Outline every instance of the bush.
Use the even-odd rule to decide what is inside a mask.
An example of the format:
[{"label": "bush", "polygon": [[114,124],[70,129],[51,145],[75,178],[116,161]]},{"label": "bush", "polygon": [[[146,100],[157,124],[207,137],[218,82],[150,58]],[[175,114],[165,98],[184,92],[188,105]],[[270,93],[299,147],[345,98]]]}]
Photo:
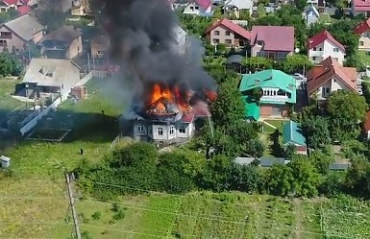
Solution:
[{"label": "bush", "polygon": [[125,217],[125,213],[124,209],[120,208],[122,209],[120,209],[114,214],[112,218],[117,221],[120,220],[124,219]]},{"label": "bush", "polygon": [[92,216],[92,219],[95,221],[101,220],[100,219],[102,215],[103,214],[99,211],[95,212]]}]

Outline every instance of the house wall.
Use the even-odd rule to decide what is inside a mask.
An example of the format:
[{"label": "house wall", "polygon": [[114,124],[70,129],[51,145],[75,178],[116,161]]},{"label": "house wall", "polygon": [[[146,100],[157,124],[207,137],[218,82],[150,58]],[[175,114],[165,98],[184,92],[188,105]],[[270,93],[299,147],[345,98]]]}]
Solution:
[{"label": "house wall", "polygon": [[[316,64],[319,63],[328,57],[331,56],[333,59],[338,61],[340,65],[343,65],[345,54],[345,52],[340,49],[336,46],[329,42],[330,41],[325,40],[322,44],[320,44],[314,48],[313,48],[308,51],[308,56],[311,61],[312,62]],[[338,51],[339,52],[334,52],[335,47],[336,49],[337,47]]]},{"label": "house wall", "polygon": [[335,77],[320,87],[319,88],[317,92],[318,98],[320,100],[325,100],[329,97],[331,93],[338,90],[342,90],[351,91],[351,89],[346,86],[342,81]]},{"label": "house wall", "polygon": [[272,116],[279,117],[288,117],[289,107],[286,103],[286,105],[280,105],[264,104],[260,104],[260,115],[263,117],[268,117]]},{"label": "house wall", "polygon": [[370,12],[365,11],[361,11],[355,10],[355,4],[350,4],[352,5],[351,10],[352,15],[355,16],[362,14],[366,15],[365,16],[365,17],[369,17],[370,16]]},{"label": "house wall", "polygon": [[[0,33],[11,33],[11,35],[6,37],[1,37],[1,34],[0,37],[0,51],[3,51],[5,46],[6,46],[9,51],[9,52],[13,52],[13,48],[20,50],[22,50],[26,42],[15,34],[5,26],[1,26],[0,29]],[[33,39],[31,40],[35,43],[39,41],[43,36],[43,32],[41,31],[36,33],[35,32]]]},{"label": "house wall", "polygon": [[361,50],[369,51],[370,49],[370,29],[361,34],[359,40],[359,44],[358,49]]},{"label": "house wall", "polygon": [[370,130],[366,132],[368,133],[366,135],[368,140],[369,138],[370,140]]},{"label": "house wall", "polygon": [[185,14],[195,15],[210,14],[212,9],[211,6],[208,9],[204,10],[199,7],[199,5],[193,2],[190,2],[185,8],[183,12]]},{"label": "house wall", "polygon": [[309,25],[317,23],[319,20],[319,19],[315,12],[313,12],[315,11],[311,9],[305,17],[306,20],[306,24]]},{"label": "house wall", "polygon": [[35,33],[32,40],[34,42],[32,43],[36,43],[39,42],[42,38],[44,36],[43,31],[42,31]]},{"label": "house wall", "polygon": [[257,44],[253,46],[251,50],[251,56],[258,56],[266,58],[273,60],[283,60],[288,56],[292,55],[293,53],[294,52],[276,51],[265,51],[263,50],[263,46]]},{"label": "house wall", "polygon": [[[234,44],[235,40],[235,33],[226,28],[222,26],[218,26],[210,32],[210,43],[211,45],[224,44],[230,46]],[[228,34],[230,35],[227,35]]]},{"label": "house wall", "polygon": [[75,39],[71,42],[70,47],[69,47],[67,52],[66,53],[66,57],[67,59],[71,59],[77,56],[82,53],[82,38],[80,35],[79,37]]}]

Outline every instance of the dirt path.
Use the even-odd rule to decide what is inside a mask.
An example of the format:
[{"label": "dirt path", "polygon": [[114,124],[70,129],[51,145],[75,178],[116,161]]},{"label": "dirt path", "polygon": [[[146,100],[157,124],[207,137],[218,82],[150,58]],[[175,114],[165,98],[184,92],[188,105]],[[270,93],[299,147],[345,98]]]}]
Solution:
[{"label": "dirt path", "polygon": [[302,221],[302,217],[305,215],[302,213],[301,200],[299,199],[294,199],[294,203],[293,201],[294,206],[295,222],[295,239],[300,239],[301,237],[301,231],[303,230]]}]

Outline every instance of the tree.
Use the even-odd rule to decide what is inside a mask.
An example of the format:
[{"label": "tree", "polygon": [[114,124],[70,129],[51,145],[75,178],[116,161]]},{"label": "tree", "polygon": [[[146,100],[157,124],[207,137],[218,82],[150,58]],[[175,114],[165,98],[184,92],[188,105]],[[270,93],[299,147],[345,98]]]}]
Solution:
[{"label": "tree", "polygon": [[329,97],[327,110],[331,119],[331,126],[332,138],[336,140],[342,141],[346,139],[357,137],[359,134],[359,122],[366,120],[366,113],[368,109],[368,106],[364,97],[361,96],[354,92],[340,91],[336,91]]},{"label": "tree", "polygon": [[231,173],[232,166],[232,162],[231,161],[227,156],[222,155],[218,155],[207,161],[207,165],[206,169],[201,178],[200,185],[202,188],[214,190],[218,192],[229,189],[229,181]]},{"label": "tree", "polygon": [[307,1],[305,0],[296,0],[295,3],[295,4],[298,10],[299,9],[301,11],[305,10],[304,9],[307,5]]},{"label": "tree", "polygon": [[364,159],[359,159],[355,160],[352,160],[351,165],[347,172],[345,180],[345,185],[349,191],[350,191],[359,195],[368,197],[370,192],[370,163],[368,160]]},{"label": "tree", "polygon": [[0,75],[2,76],[6,76],[10,75],[17,76],[22,72],[22,67],[19,61],[15,56],[5,52],[1,53],[0,54]]},{"label": "tree", "polygon": [[212,118],[216,126],[227,126],[239,121],[241,119],[245,118],[245,103],[242,99],[242,96],[237,87],[236,81],[228,81],[221,83],[218,89],[218,95],[217,99],[211,106]]},{"label": "tree", "polygon": [[329,171],[329,167],[331,162],[333,162],[334,158],[332,155],[329,155],[325,154],[318,150],[314,150],[316,151],[313,151],[309,158],[311,162],[319,173],[323,174],[327,174]]},{"label": "tree", "polygon": [[191,174],[187,173],[185,169],[185,165],[189,163],[189,159],[185,155],[178,152],[172,152],[170,153],[165,153],[160,155],[157,165],[156,176],[156,182],[157,186],[156,188],[160,191],[164,191],[172,193],[182,193],[187,192],[194,188],[195,184]]},{"label": "tree", "polygon": [[310,117],[302,119],[302,130],[307,140],[307,145],[311,148],[316,149],[321,148],[330,143],[331,141],[330,136],[329,125],[327,119],[319,116],[315,117],[314,116],[310,116]]},{"label": "tree", "polygon": [[308,70],[312,67],[312,63],[310,61],[307,56],[299,54],[296,54],[286,57],[282,63],[282,70],[285,72],[290,73],[294,74],[293,73],[302,71],[303,69]]},{"label": "tree", "polygon": [[253,192],[257,191],[260,178],[258,172],[258,167],[254,165],[246,165],[248,166],[236,164],[234,163],[232,166],[230,179],[229,181],[231,190],[236,190],[246,192]]},{"label": "tree", "polygon": [[5,12],[1,12],[0,15],[0,23],[4,23],[14,19],[18,17],[19,15],[18,11],[14,9],[9,9],[9,10]]},{"label": "tree", "polygon": [[259,158],[262,157],[265,150],[265,146],[257,137],[246,142],[246,147],[244,151],[245,153],[246,154],[255,158]]},{"label": "tree", "polygon": [[292,192],[292,181],[295,181],[294,180],[291,168],[290,168],[285,165],[277,164],[275,164],[267,171],[265,181],[265,189],[266,187],[268,193],[271,193],[275,195],[287,196],[288,194]]},{"label": "tree", "polygon": [[361,85],[362,89],[362,93],[364,94],[362,94],[365,99],[367,104],[368,104],[369,107],[370,105],[370,83],[365,81],[362,81]]},{"label": "tree", "polygon": [[284,155],[286,160],[292,160],[296,152],[296,146],[293,144],[289,144],[285,147],[284,151]]},{"label": "tree", "polygon": [[314,166],[304,157],[298,155],[287,165],[291,169],[291,173],[294,179],[292,182],[292,189],[295,193],[296,196],[316,196],[318,192],[317,187],[319,184],[319,175],[316,170]]}]

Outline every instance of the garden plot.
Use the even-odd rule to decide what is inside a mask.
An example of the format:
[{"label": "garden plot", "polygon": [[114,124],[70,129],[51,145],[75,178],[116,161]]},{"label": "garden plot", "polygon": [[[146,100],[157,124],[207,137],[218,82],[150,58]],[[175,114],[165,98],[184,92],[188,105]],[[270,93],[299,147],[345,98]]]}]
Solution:
[{"label": "garden plot", "polygon": [[27,139],[32,140],[37,140],[55,142],[61,142],[68,134],[71,130],[69,129],[62,129],[44,128],[39,128],[35,130],[27,137]]}]

